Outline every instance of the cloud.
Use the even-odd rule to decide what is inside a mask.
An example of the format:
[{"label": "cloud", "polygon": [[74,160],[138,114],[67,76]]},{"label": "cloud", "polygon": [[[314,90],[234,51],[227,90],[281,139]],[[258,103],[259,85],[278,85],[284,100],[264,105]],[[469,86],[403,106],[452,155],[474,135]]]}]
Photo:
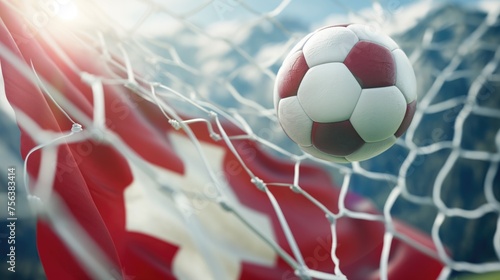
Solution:
[{"label": "cloud", "polygon": [[433,9],[437,7],[436,2],[427,0],[423,0],[404,6],[398,8],[392,12],[392,21],[390,19],[383,23],[382,27],[384,31],[389,34],[397,34],[409,29],[413,27]]},{"label": "cloud", "polygon": [[477,5],[479,9],[484,10],[482,11],[488,12],[499,13],[500,11],[500,5],[498,1],[499,0],[481,0],[483,1],[478,1]]},{"label": "cloud", "polygon": [[390,1],[385,5],[376,4],[356,11],[354,12],[333,14],[327,17],[322,21],[312,24],[313,30],[323,26],[348,23],[357,23],[369,25],[376,29],[380,30],[389,35],[394,35],[409,29],[414,26],[432,10],[442,4],[436,4],[436,1],[423,0],[419,1],[415,1],[404,5],[398,1]]}]

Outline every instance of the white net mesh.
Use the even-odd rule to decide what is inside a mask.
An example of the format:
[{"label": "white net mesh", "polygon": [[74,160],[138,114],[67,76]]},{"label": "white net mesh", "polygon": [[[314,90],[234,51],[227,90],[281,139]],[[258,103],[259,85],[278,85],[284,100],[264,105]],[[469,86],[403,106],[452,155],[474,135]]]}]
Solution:
[{"label": "white net mesh", "polygon": [[[18,125],[35,141],[35,148],[27,156],[28,164],[34,154],[40,162],[40,168],[29,181],[37,216],[48,223],[79,261],[91,277],[98,279],[120,278],[102,249],[83,230],[67,208],[68,202],[51,189],[56,178],[59,145],[89,140],[112,144],[136,169],[136,174],[151,185],[145,189],[151,202],[181,217],[212,279],[228,279],[225,264],[219,263],[211,243],[232,245],[228,240],[218,243],[203,236],[207,226],[200,214],[210,205],[224,209],[252,231],[288,265],[297,277],[304,279],[344,279],[342,245],[337,243],[337,233],[343,230],[339,221],[345,218],[380,222],[383,226],[383,246],[379,256],[377,276],[385,280],[390,274],[394,240],[399,240],[442,264],[439,278],[444,279],[467,273],[482,273],[500,271],[500,183],[499,179],[500,145],[499,5],[493,1],[484,3],[487,13],[471,7],[434,6],[427,1],[404,5],[398,1],[376,1],[360,4],[348,4],[338,1],[307,4],[311,11],[303,12],[304,4],[298,1],[267,2],[261,1],[202,1],[161,3],[150,0],[121,2],[73,1],[43,1],[1,2],[24,20],[32,24],[23,36],[12,35],[19,46],[35,38],[52,47],[54,57],[67,65],[66,70],[92,89],[92,113],[90,117],[59,89],[56,83],[38,75],[43,66],[23,62],[5,46],[0,45],[0,65],[10,64],[54,101],[53,111],[74,128],[64,128],[62,133],[50,132],[20,108],[15,108]],[[301,152],[281,131],[272,106],[272,90],[276,72],[287,51],[305,34],[322,25],[343,22],[361,22],[394,34],[394,38],[411,59],[417,75],[419,103],[414,119],[406,134],[386,153],[364,163],[338,164],[321,161]],[[205,185],[214,186],[213,196],[185,185],[177,189],[174,178],[157,178],[157,173],[137,155],[129,140],[113,130],[106,118],[106,89],[111,86],[130,90],[130,107],[145,100],[161,110],[164,124],[186,133],[195,151],[180,158],[194,157],[208,174]],[[288,244],[285,250],[232,199],[218,170],[214,169],[210,152],[205,149],[193,127],[201,123],[213,139],[228,149],[253,185],[267,195]],[[304,255],[301,242],[289,224],[290,212],[282,212],[281,200],[275,198],[276,189],[283,189],[301,195],[326,214],[324,222],[332,231],[329,261],[334,264],[329,272],[319,268],[317,257]],[[291,162],[294,168],[292,181],[268,181],[260,179],[244,148],[239,147],[242,140],[249,141],[274,156]],[[341,188],[336,205],[325,205],[323,200],[301,187],[301,173],[304,164],[325,169]],[[75,64],[55,37],[60,35],[94,55],[88,61],[100,61],[98,67],[107,67],[105,74],[84,72]],[[346,205],[346,196],[352,192],[370,199],[379,211],[351,209]],[[410,236],[397,220],[416,227],[430,236],[431,246]],[[407,23],[420,15],[421,21]],[[283,275],[282,279],[292,279],[292,275]],[[301,208],[292,215],[301,215]]]}]

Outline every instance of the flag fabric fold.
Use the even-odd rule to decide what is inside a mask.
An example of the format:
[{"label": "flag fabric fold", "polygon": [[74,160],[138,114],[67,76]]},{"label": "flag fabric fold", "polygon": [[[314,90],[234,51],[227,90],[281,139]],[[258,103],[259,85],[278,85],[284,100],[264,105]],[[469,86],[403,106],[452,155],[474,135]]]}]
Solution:
[{"label": "flag fabric fold", "polygon": [[[64,202],[70,214],[112,264],[109,274],[119,279],[215,279],[216,275],[231,279],[297,279],[294,271],[255,230],[282,248],[290,256],[294,256],[279,220],[266,194],[254,185],[237,158],[224,142],[212,139],[205,123],[195,123],[188,126],[199,141],[197,147],[187,133],[173,129],[157,106],[122,85],[104,84],[105,127],[126,144],[138,159],[132,159],[122,153],[117,144],[98,137],[92,137],[57,145],[53,190]],[[47,29],[34,32],[30,25],[14,8],[22,6],[2,1],[0,5],[0,42],[13,55],[59,92],[92,121],[96,102],[91,86],[80,78],[82,72],[97,77],[116,78],[116,74],[95,51],[68,36]],[[333,274],[334,266],[331,256],[332,238],[331,226],[324,212],[303,196],[285,187],[268,185],[269,189],[278,201],[306,264],[311,269]],[[358,219],[345,216],[336,220],[337,254],[342,272],[350,279],[378,279],[385,229],[383,222]],[[16,112],[29,116],[43,131],[62,133],[71,131],[72,123],[43,89],[24,76],[16,66],[0,55],[6,97]],[[78,257],[69,249],[51,223],[41,217],[37,229],[37,242],[40,257],[48,279],[91,279],[93,274],[83,267]],[[388,279],[434,279],[439,275],[443,264],[398,239],[393,239],[388,266]],[[235,149],[255,176],[266,182],[293,183],[294,163],[274,157],[252,140],[232,140]],[[314,165],[301,164],[299,186],[334,213],[338,213],[340,191],[326,171]],[[378,213],[368,200],[349,192],[344,202],[348,210]],[[432,239],[417,230],[397,221],[397,230],[433,251]],[[47,174],[39,174],[44,149],[33,152],[28,161],[28,171],[34,182]],[[38,144],[32,131],[25,131],[20,122],[22,158]],[[251,229],[216,202],[218,191],[223,190],[225,200],[255,228]],[[243,132],[229,123],[222,123],[227,135],[239,135]],[[100,131],[92,131],[93,127],[84,125],[84,134],[97,135]],[[65,55],[54,49],[52,44],[58,45]],[[205,155],[209,162],[206,166],[200,154]],[[34,193],[39,185],[34,183],[30,185]],[[81,121],[69,111],[73,121]]]}]

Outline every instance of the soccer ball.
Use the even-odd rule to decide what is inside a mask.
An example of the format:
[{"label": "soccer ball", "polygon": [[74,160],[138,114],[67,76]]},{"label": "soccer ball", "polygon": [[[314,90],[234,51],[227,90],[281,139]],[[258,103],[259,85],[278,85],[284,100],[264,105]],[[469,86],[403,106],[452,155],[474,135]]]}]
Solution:
[{"label": "soccer ball", "polygon": [[367,26],[359,24],[324,27],[313,32],[299,42],[288,54],[278,72],[274,90],[274,104],[280,124],[287,135],[304,151],[318,158],[330,161],[344,163],[369,159],[390,148],[409,126],[416,109],[416,78],[410,62],[406,55],[390,37],[375,31]]}]

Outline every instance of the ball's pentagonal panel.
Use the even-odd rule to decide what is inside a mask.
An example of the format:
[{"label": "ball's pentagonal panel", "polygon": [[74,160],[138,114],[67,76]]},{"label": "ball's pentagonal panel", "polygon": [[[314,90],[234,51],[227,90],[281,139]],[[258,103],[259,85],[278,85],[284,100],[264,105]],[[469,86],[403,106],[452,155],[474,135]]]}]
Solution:
[{"label": "ball's pentagonal panel", "polygon": [[354,32],[360,41],[366,41],[371,42],[382,45],[392,51],[393,50],[399,48],[397,44],[393,39],[386,35],[382,33],[373,26],[364,25],[360,24],[351,24],[346,28]]},{"label": "ball's pentagonal panel", "polygon": [[357,79],[363,88],[370,88],[391,86],[395,84],[396,80],[396,66],[391,53],[387,48],[377,44],[369,42],[361,41],[356,44],[345,59],[344,63]]},{"label": "ball's pentagonal panel", "polygon": [[309,69],[305,61],[302,51],[299,51],[289,55],[285,60],[277,75],[275,85],[275,97],[276,95],[280,98],[284,98],[296,95],[300,84],[305,74]]},{"label": "ball's pentagonal panel", "polygon": [[323,153],[313,146],[300,146],[301,149],[305,152],[317,158],[332,162],[343,163],[348,163],[350,162],[343,157],[334,156],[329,154]]},{"label": "ball's pentagonal panel", "polygon": [[310,37],[304,45],[303,50],[305,58],[310,68],[321,64],[333,62],[343,62],[345,58],[354,45],[358,42],[358,39],[354,33],[345,27],[333,27],[320,30],[314,33],[314,35]]},{"label": "ball's pentagonal panel", "polygon": [[407,105],[407,106],[405,114],[402,122],[398,129],[395,133],[394,136],[399,137],[404,134],[410,125],[416,110],[416,100],[415,100],[408,104]]},{"label": "ball's pentagonal panel", "polygon": [[367,142],[375,142],[383,140],[394,134],[401,124],[405,115],[407,105],[404,96],[396,86],[390,86],[392,87],[363,89],[360,97],[350,119],[352,124],[363,140]]},{"label": "ball's pentagonal panel", "polygon": [[347,121],[328,123],[320,123],[314,122],[312,126],[312,145],[322,152],[336,156],[346,156],[351,154],[361,147],[365,143],[349,121]]},{"label": "ball's pentagonal panel", "polygon": [[397,72],[396,77],[396,81],[395,85],[399,88],[404,95],[406,99],[407,103],[417,100],[417,92],[416,79],[414,71],[410,61],[404,52],[400,49],[397,49],[392,52],[395,61]]},{"label": "ball's pentagonal panel", "polygon": [[313,121],[320,122],[332,122],[341,121],[349,119],[359,97],[361,92],[361,87],[343,63],[328,63],[313,67],[307,72],[300,85],[297,96],[306,113]]},{"label": "ball's pentagonal panel", "polygon": [[391,136],[384,140],[372,143],[365,143],[360,149],[349,155],[345,158],[350,161],[362,161],[373,157],[385,151],[391,147],[396,141],[396,136]]},{"label": "ball's pentagonal panel", "polygon": [[288,136],[295,142],[301,145],[308,146],[312,144],[311,139],[312,125],[313,123],[311,119],[307,116],[299,103],[297,96],[292,96],[280,100],[278,106],[278,117],[281,121],[280,123],[283,129]]}]

